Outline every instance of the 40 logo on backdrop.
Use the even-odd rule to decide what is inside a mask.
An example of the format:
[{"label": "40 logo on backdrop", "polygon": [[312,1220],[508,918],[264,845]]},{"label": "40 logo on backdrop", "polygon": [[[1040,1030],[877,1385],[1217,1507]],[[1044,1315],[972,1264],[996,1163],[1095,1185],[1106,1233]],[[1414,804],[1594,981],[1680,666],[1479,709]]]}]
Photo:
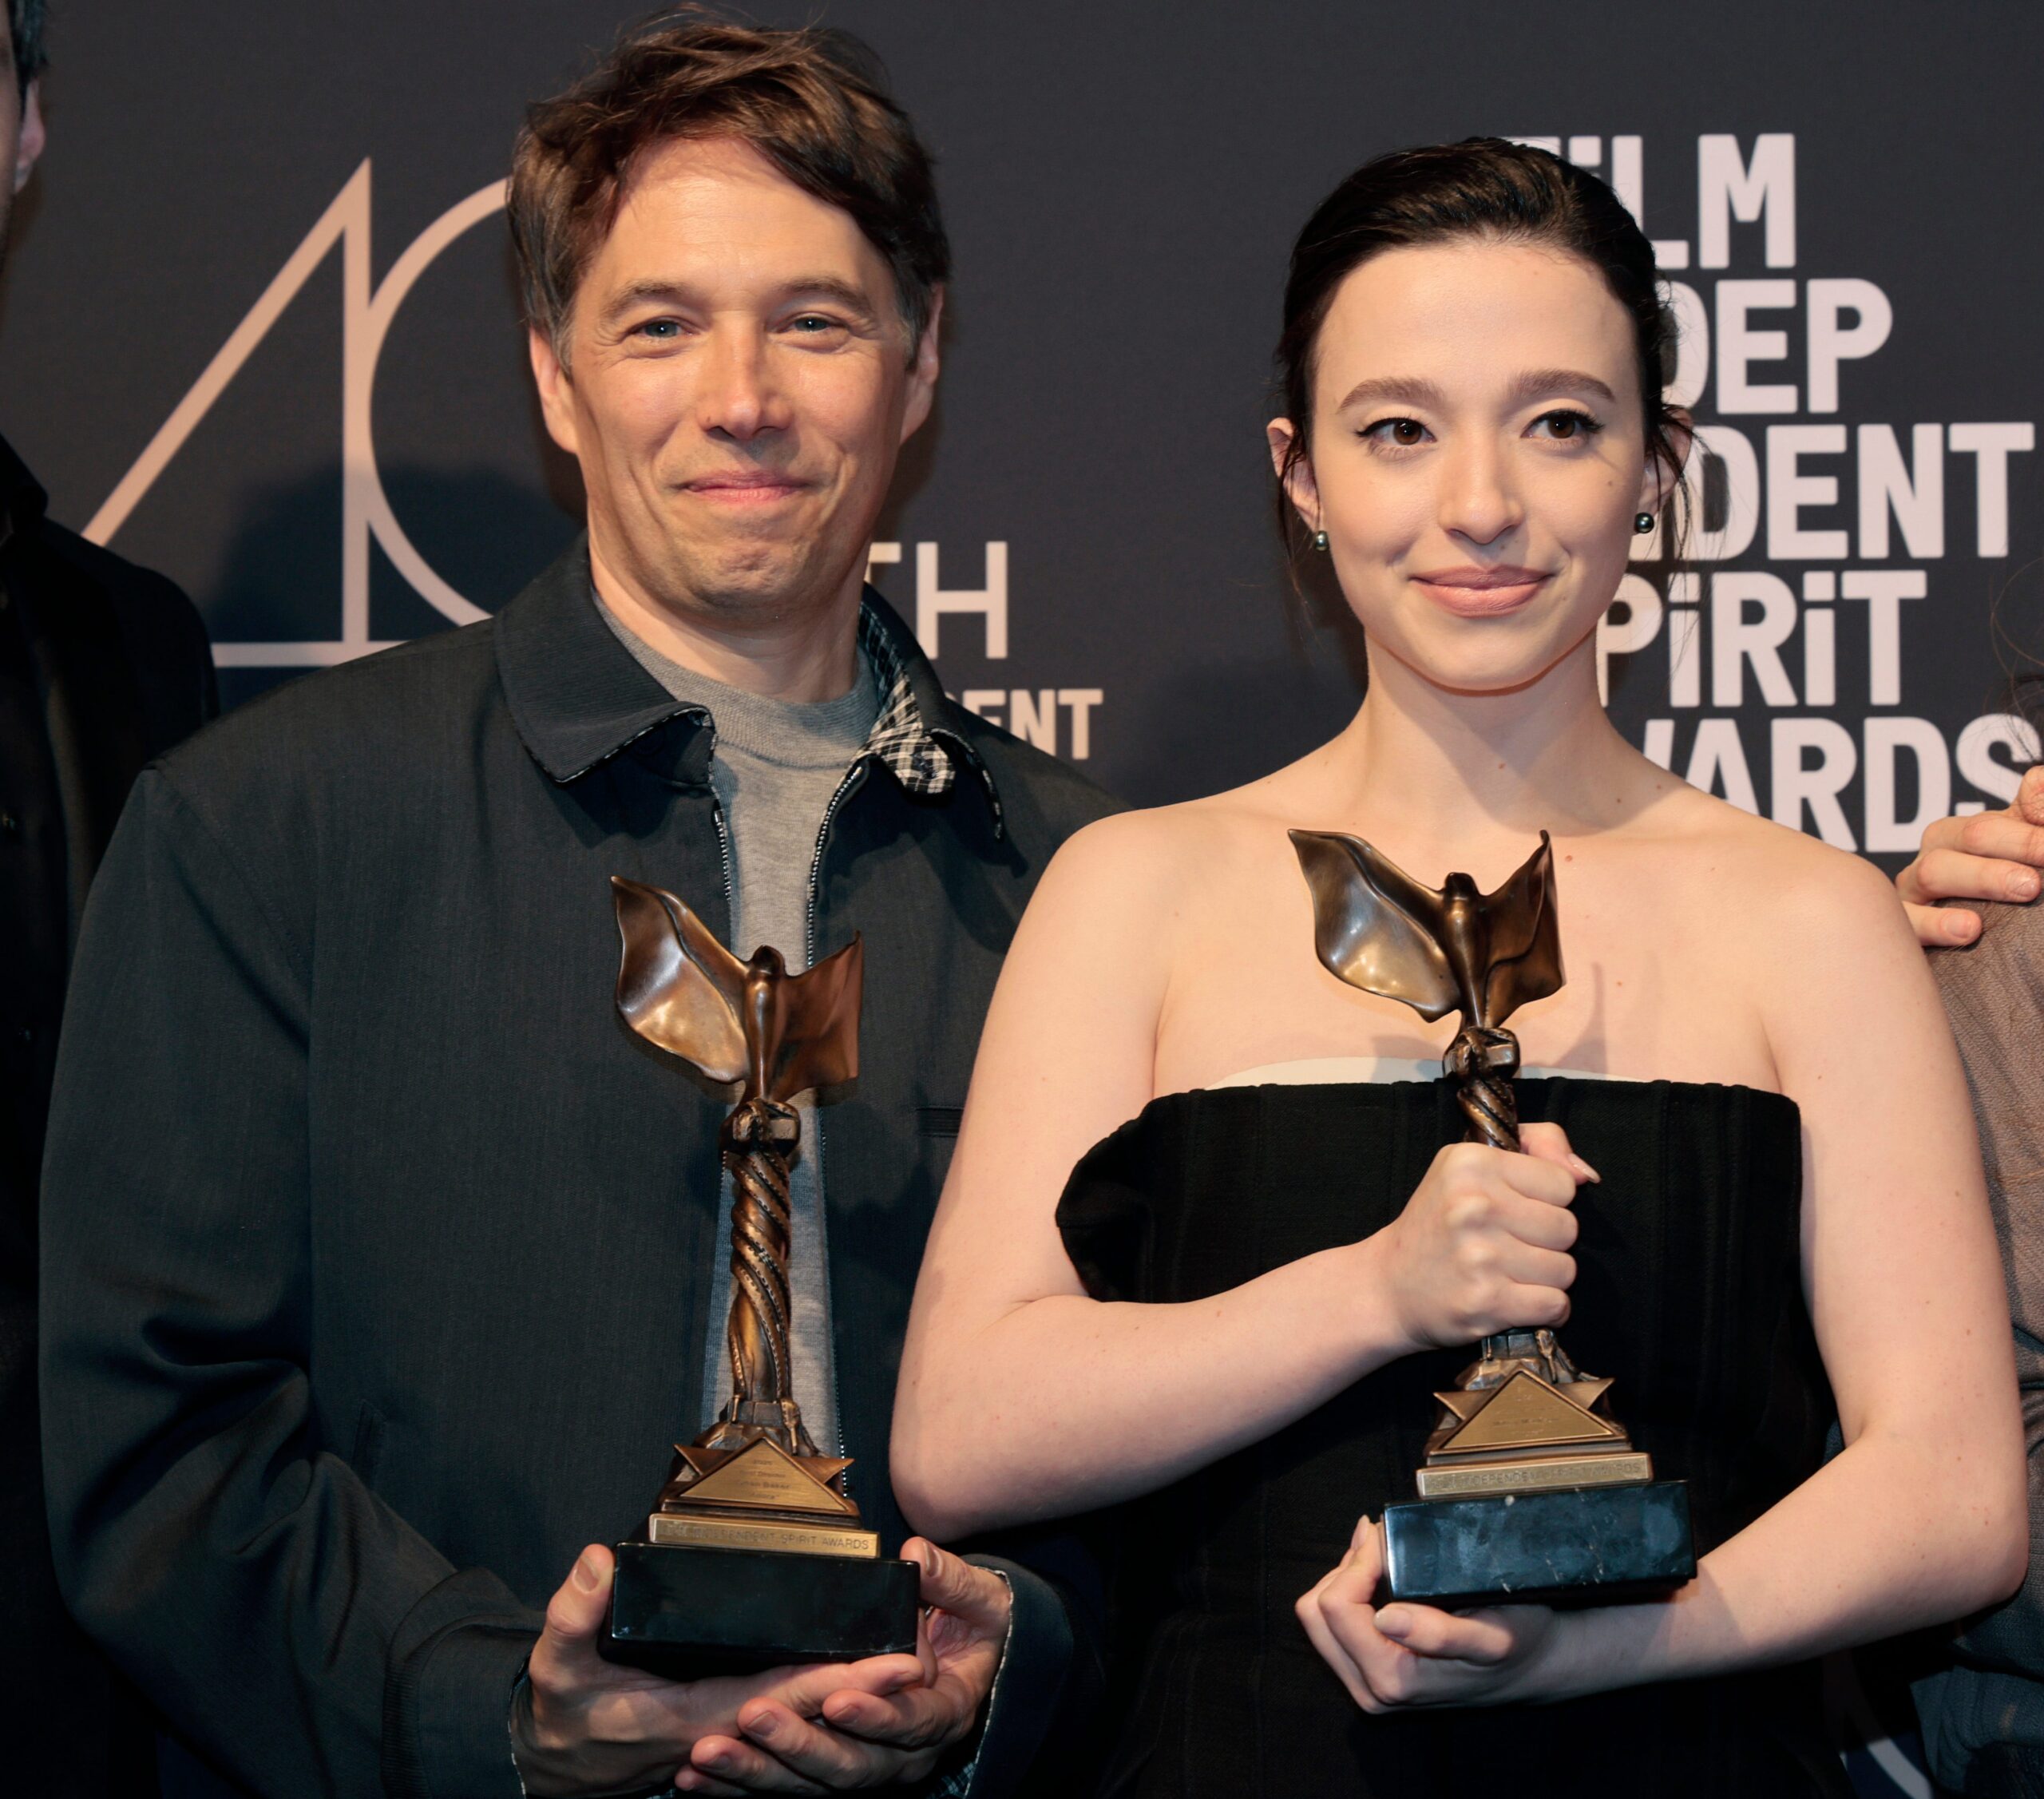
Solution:
[{"label": "40 logo on backdrop", "polygon": [[343,266],[342,574],[337,635],[327,640],[216,644],[216,661],[222,668],[316,667],[342,662],[388,645],[372,640],[370,630],[370,546],[372,538],[415,590],[454,624],[471,624],[488,615],[448,584],[417,551],[393,512],[377,467],[372,414],[374,381],[384,343],[408,294],[437,257],[462,234],[501,212],[505,184],[492,183],[449,208],[412,242],[371,290],[372,164],[364,160],[87,525],[85,534],[98,545],[109,542],[331,250],[339,246]]}]

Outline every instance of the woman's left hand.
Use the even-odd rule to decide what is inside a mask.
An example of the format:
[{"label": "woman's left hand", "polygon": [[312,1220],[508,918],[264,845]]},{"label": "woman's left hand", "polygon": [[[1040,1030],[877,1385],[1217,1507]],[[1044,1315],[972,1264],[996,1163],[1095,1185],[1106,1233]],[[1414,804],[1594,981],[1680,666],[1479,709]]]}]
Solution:
[{"label": "woman's left hand", "polygon": [[1407,1602],[1375,1603],[1383,1568],[1383,1534],[1374,1520],[1361,1519],[1344,1560],[1297,1602],[1297,1613],[1314,1646],[1365,1712],[1375,1713],[1411,1706],[1484,1705],[1546,1696],[1540,1674],[1552,1657],[1563,1621],[1553,1609],[1531,1605],[1497,1607],[1456,1613]]}]

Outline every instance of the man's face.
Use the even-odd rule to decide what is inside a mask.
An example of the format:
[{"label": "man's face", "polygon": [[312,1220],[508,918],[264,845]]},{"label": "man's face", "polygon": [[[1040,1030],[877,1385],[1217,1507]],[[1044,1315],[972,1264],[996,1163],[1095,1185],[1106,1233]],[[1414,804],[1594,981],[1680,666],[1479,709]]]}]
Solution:
[{"label": "man's face", "polygon": [[767,625],[854,591],[901,444],[928,417],[937,372],[935,318],[912,355],[889,266],[847,214],[806,194],[747,145],[719,139],[671,143],[648,154],[628,186],[616,223],[584,272],[569,322],[565,364],[538,333],[531,348],[549,430],[581,463],[596,561],[664,609],[711,621]]}]

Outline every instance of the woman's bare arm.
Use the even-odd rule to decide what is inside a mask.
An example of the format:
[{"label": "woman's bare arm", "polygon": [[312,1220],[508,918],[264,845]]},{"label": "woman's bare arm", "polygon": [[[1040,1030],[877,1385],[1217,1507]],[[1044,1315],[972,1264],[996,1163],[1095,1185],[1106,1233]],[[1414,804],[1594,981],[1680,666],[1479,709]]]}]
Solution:
[{"label": "woman's bare arm", "polygon": [[1840,1413],[1844,1452],[1709,1559],[1693,1600],[1670,1608],[1660,1651],[1684,1673],[1757,1660],[1788,1659],[1959,1616],[2006,1595],[2021,1579],[2027,1552],[2024,1456],[2003,1283],[1987,1201],[1971,1104],[1939,999],[1907,921],[1876,870],[1828,858],[1825,876],[1792,895],[1791,920],[1775,941],[1767,1024],[1784,1086],[1801,1108],[1806,1139],[1803,1266],[1812,1321]]},{"label": "woman's bare arm", "polygon": [[[986,1026],[960,1139],[918,1285],[897,1399],[892,1471],[904,1510],[919,1528],[941,1536],[1079,1510],[1149,1491],[1284,1426],[1382,1362],[1432,1341],[1465,1342],[1507,1323],[1551,1323],[1564,1314],[1575,1220],[1567,1207],[1578,1183],[1559,1132],[1534,1133],[1522,1157],[1461,1145],[1444,1152],[1399,1223],[1364,1242],[1309,1256],[1210,1299],[1179,1305],[1099,1303],[1085,1295],[1056,1232],[1054,1207],[1076,1161],[1152,1098],[1155,1039],[1175,965],[1202,949],[1179,902],[1209,846],[1177,814],[1112,818],[1075,837],[1048,870],[1011,949]],[[1301,896],[1299,938],[1311,929]]]}]

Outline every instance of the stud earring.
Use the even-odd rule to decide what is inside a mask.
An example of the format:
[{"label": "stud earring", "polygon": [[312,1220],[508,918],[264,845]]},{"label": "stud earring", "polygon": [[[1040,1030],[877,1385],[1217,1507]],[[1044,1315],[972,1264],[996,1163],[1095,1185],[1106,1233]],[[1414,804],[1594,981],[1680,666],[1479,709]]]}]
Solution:
[{"label": "stud earring", "polygon": [[1313,533],[1312,541],[1313,549],[1318,553],[1325,553],[1329,549],[1329,535],[1323,528]]},{"label": "stud earring", "polygon": [[1655,529],[1656,520],[1655,515],[1650,512],[1641,511],[1635,515],[1632,525],[1636,534],[1649,534]]}]

